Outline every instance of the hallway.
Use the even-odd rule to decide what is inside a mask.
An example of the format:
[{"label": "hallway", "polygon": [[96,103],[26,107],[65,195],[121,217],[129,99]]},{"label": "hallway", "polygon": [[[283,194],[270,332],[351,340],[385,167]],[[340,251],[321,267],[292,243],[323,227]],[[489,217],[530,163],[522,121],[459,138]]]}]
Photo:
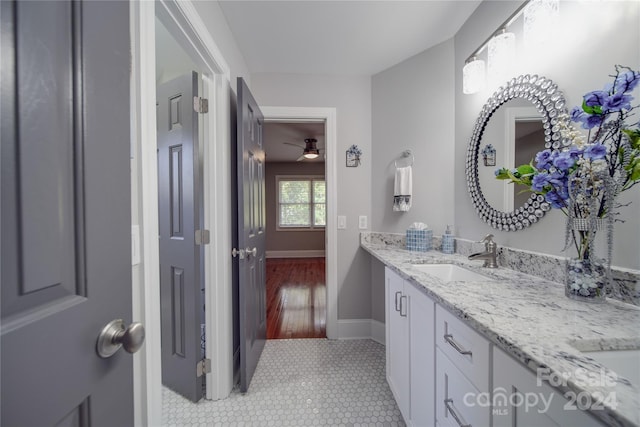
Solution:
[{"label": "hallway", "polygon": [[326,338],[326,297],[325,258],[273,258],[266,261],[267,314],[267,339],[306,338]]},{"label": "hallway", "polygon": [[371,340],[354,340],[338,341],[322,339],[297,339],[293,340],[268,340],[247,394],[242,395],[236,388],[227,399],[216,401],[202,401],[195,404],[166,388],[163,389],[163,425],[174,427],[201,426],[311,426],[319,425],[340,426],[405,426],[385,378],[385,347]]}]

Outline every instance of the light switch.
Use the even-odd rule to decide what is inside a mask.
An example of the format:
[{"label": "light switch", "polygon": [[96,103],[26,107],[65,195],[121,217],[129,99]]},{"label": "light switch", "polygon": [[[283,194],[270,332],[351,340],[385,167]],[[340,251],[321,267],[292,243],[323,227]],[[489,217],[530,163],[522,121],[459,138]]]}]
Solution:
[{"label": "light switch", "polygon": [[346,229],[346,216],[342,215],[339,215],[338,218],[338,224],[337,228],[340,229]]},{"label": "light switch", "polygon": [[367,217],[366,215],[363,215],[359,216],[359,228],[360,230],[364,230],[367,229]]}]

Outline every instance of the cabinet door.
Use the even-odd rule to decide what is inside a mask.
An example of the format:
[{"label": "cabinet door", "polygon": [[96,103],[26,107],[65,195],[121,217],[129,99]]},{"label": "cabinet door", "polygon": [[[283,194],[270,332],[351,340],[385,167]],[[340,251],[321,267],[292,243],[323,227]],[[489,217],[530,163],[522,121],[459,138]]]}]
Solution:
[{"label": "cabinet door", "polygon": [[435,362],[434,324],[435,320],[435,303],[415,286],[409,283],[405,283],[405,291],[409,298],[409,312],[410,378],[410,417],[412,426],[432,426],[435,422],[435,378],[434,374]]},{"label": "cabinet door", "polygon": [[435,339],[436,345],[481,392],[489,392],[489,369],[490,364],[489,349],[489,342],[483,337],[468,326],[461,320],[439,305],[436,308],[436,320]]},{"label": "cabinet door", "polygon": [[465,426],[482,427],[490,425],[490,401],[487,393],[481,393],[440,349],[436,347],[436,416],[438,424],[442,426],[457,427]]},{"label": "cabinet door", "polygon": [[594,427],[604,425],[586,412],[579,410],[566,410],[567,399],[548,385],[544,383],[537,385],[536,376],[530,371],[497,347],[494,347],[493,362],[493,403],[492,414],[494,427],[515,427],[568,426]]},{"label": "cabinet door", "polygon": [[409,399],[410,395],[409,368],[409,356],[408,299],[404,292],[404,280],[389,269],[385,269],[386,291],[386,319],[387,323],[386,332],[387,379],[400,410],[405,420],[409,420]]}]

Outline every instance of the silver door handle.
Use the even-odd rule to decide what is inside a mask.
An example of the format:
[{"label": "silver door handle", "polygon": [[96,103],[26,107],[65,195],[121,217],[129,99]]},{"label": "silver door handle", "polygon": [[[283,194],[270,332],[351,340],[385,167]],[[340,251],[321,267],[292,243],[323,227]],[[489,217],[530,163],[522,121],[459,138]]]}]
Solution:
[{"label": "silver door handle", "polygon": [[122,347],[129,353],[136,353],[142,346],[145,339],[145,331],[144,327],[141,323],[135,322],[126,327],[122,319],[115,319],[106,325],[99,334],[96,345],[96,351],[101,358],[109,358],[114,354]]},{"label": "silver door handle", "polygon": [[400,311],[399,304],[398,296],[402,294],[402,292],[401,291],[397,291],[395,294],[395,309],[396,311]]},{"label": "silver door handle", "polygon": [[[407,317],[407,311],[406,306],[407,296],[403,295],[400,299],[400,316],[405,317]],[[405,307],[404,314],[403,311],[403,307]],[[403,299],[405,303],[403,305]]]},{"label": "silver door handle", "polygon": [[253,255],[255,257],[257,254],[257,247],[252,248],[254,249],[247,248],[245,251],[245,253],[248,255],[246,256]]},{"label": "silver door handle", "polygon": [[238,256],[240,260],[245,258],[245,251],[242,249],[239,250],[235,248],[233,248],[232,251],[232,257],[234,257]]},{"label": "silver door handle", "polygon": [[451,345],[456,351],[463,355],[467,355],[471,356],[473,351],[465,350],[454,340],[452,335],[447,333],[444,337],[445,341]]},{"label": "silver door handle", "polygon": [[448,398],[444,401],[446,408],[460,427],[472,427],[472,425],[470,424],[465,424],[461,421],[460,417],[455,410],[455,408],[453,405],[453,399]]}]

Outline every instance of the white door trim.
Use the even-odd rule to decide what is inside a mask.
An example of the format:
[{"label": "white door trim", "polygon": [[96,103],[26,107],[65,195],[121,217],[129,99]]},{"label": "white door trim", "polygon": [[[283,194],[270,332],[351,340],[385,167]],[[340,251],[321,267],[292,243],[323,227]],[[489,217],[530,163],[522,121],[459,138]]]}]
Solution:
[{"label": "white door trim", "polygon": [[327,314],[326,327],[327,339],[338,339],[337,301],[338,297],[337,274],[337,182],[336,150],[337,144],[336,108],[306,107],[288,107],[260,106],[266,121],[325,121],[326,132],[325,139],[326,161],[325,166],[327,198],[327,222],[325,231],[326,239],[327,296]]},{"label": "white door trim", "polygon": [[229,184],[230,168],[230,105],[230,70],[224,58],[190,0],[161,0],[157,2],[131,2],[132,74],[132,141],[139,156],[139,177],[134,177],[134,183],[139,179],[139,194],[142,200],[140,217],[142,221],[143,281],[140,289],[134,289],[134,318],[143,319],[147,333],[146,342],[134,367],[134,403],[137,425],[162,425],[162,390],[161,381],[159,267],[156,129],[155,46],[155,24],[156,12],[163,23],[199,67],[203,75],[205,96],[210,100],[210,113],[204,116],[204,130],[205,136],[203,170],[205,227],[215,236],[210,245],[205,246],[205,269],[207,341],[206,355],[212,360],[212,373],[207,375],[207,399],[227,398],[232,388],[233,372],[231,355],[232,337],[231,290],[231,260],[230,253],[231,243],[230,216],[231,190]]}]

